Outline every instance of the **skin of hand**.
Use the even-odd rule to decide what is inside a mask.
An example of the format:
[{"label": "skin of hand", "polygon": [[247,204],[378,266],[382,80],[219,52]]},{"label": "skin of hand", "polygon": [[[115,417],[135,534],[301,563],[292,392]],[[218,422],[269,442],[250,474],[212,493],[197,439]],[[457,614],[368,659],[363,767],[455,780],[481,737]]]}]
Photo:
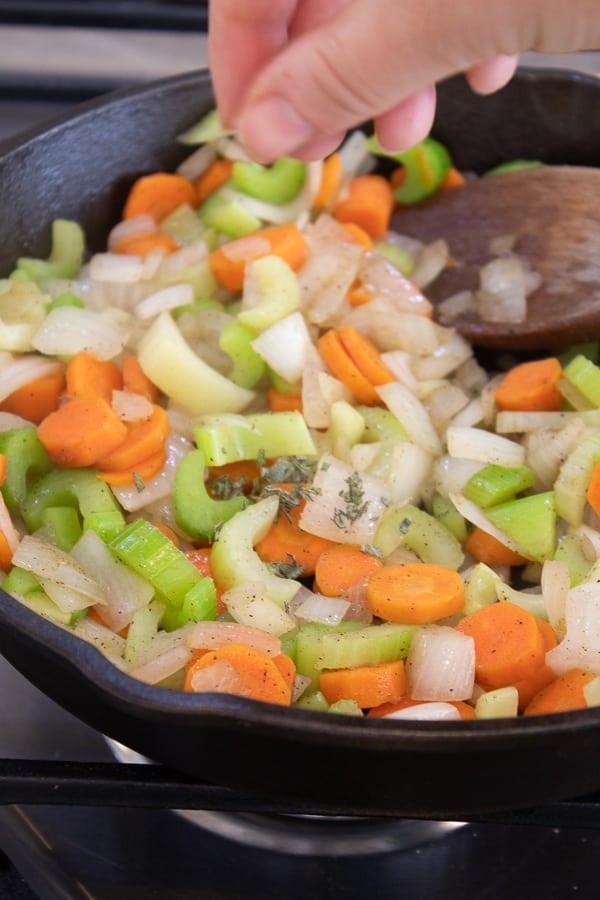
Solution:
[{"label": "skin of hand", "polygon": [[429,132],[435,112],[435,83],[457,73],[464,73],[473,89],[485,95],[504,86],[514,74],[517,54],[527,51],[556,53],[600,48],[600,0],[480,0],[334,0],[211,0],[209,11],[209,61],[219,113],[224,126],[235,128],[248,153],[265,163],[282,155],[315,160],[335,150],[348,130],[372,118],[381,145],[391,150],[402,150],[415,144]]}]

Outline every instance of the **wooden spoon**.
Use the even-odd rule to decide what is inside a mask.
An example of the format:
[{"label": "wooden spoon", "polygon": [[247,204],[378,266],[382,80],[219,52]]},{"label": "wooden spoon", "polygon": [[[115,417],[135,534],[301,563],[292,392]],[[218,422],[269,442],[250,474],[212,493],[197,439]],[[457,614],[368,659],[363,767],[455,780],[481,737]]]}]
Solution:
[{"label": "wooden spoon", "polygon": [[463,186],[442,192],[418,206],[404,208],[394,216],[392,227],[398,232],[428,242],[445,237],[456,265],[447,269],[424,291],[434,305],[457,292],[478,287],[480,267],[492,259],[489,241],[504,235],[515,235],[514,252],[526,258],[542,278],[541,286],[527,298],[527,320],[517,323],[485,322],[474,313],[462,314],[451,323],[473,344],[492,348],[521,350],[547,348],[600,338],[600,169],[563,166],[546,166],[473,179]]}]

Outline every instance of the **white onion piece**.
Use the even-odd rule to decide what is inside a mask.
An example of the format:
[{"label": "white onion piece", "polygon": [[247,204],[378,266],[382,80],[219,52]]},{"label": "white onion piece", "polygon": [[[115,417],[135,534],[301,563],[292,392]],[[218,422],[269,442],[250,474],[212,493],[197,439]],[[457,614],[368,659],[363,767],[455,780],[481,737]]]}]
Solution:
[{"label": "white onion piece", "polygon": [[462,336],[452,331],[444,341],[440,343],[436,350],[429,356],[420,356],[413,362],[413,371],[416,377],[422,380],[444,378],[468,360],[472,354],[472,348]]},{"label": "white onion piece", "polygon": [[151,417],[153,410],[153,404],[147,398],[142,395],[128,391],[118,390],[114,390],[112,394],[112,409],[118,415],[120,419],[126,422],[137,422],[146,420]]},{"label": "white onion piece", "polygon": [[524,556],[523,550],[518,543],[491,523],[482,510],[460,493],[455,493],[451,492],[448,496],[451,501],[457,509],[471,524],[476,525],[506,546]]},{"label": "white onion piece", "polygon": [[194,672],[190,680],[191,690],[198,693],[203,692],[211,692],[231,694],[242,696],[247,689],[237,670],[226,660],[220,660],[212,665]]},{"label": "white onion piece", "polygon": [[113,657],[122,658],[125,650],[125,639],[110,628],[103,625],[88,617],[84,617],[77,620],[73,628],[73,633],[78,637],[92,644],[105,655],[109,657]]},{"label": "white onion piece", "polygon": [[302,307],[309,322],[325,327],[336,323],[338,317],[349,310],[347,294],[357,275],[359,261],[363,253],[362,247],[354,243],[335,240],[314,241],[309,259],[299,271],[298,276],[302,297]]},{"label": "white onion piece", "polygon": [[86,608],[97,603],[105,603],[106,599],[104,591],[71,556],[53,545],[30,535],[25,535],[13,555],[13,564],[33,573],[38,579],[50,597],[65,612],[72,612]]},{"label": "white onion piece", "polygon": [[109,233],[107,241],[108,250],[112,253],[122,239],[143,233],[155,233],[158,229],[155,219],[150,214],[143,214],[123,220],[116,224]]},{"label": "white onion piece", "polygon": [[362,257],[358,275],[361,281],[369,290],[374,295],[374,299],[388,299],[392,304],[392,308],[398,312],[414,313],[418,315],[429,317],[432,310],[432,306],[413,281],[405,276],[384,257],[380,254],[367,254]]},{"label": "white onion piece", "polygon": [[464,290],[451,295],[436,305],[436,313],[439,321],[443,324],[449,325],[460,316],[472,312],[476,312],[476,298],[474,292],[470,290]]},{"label": "white onion piece", "polygon": [[90,261],[90,276],[94,281],[103,282],[130,283],[139,281],[142,277],[144,268],[144,262],[143,257],[131,254],[99,253],[93,256]]},{"label": "white onion piece", "polygon": [[570,577],[567,563],[555,560],[546,560],[542,566],[541,581],[541,587],[549,622],[560,641],[564,638],[566,631],[566,602],[570,587]]},{"label": "white onion piece", "polygon": [[10,549],[14,555],[19,545],[21,538],[13,523],[10,513],[5,502],[4,497],[0,492],[0,530],[3,534]]},{"label": "white onion piece", "polygon": [[442,436],[451,419],[462,410],[463,410],[469,401],[468,397],[462,389],[454,384],[444,381],[432,391],[427,400],[427,408],[433,425]]},{"label": "white onion piece", "polygon": [[559,430],[573,421],[579,421],[592,428],[600,428],[600,409],[593,410],[556,412],[542,412],[502,411],[498,412],[496,420],[496,429],[500,434],[533,432],[542,429]]},{"label": "white onion piece", "polygon": [[586,671],[600,676],[600,582],[584,582],[569,590],[565,606],[566,635],[560,643],[546,654],[546,662],[556,675],[563,674],[571,668],[581,668]]},{"label": "white onion piece", "polygon": [[581,418],[573,418],[565,426],[556,431],[544,428],[530,432],[526,435],[525,442],[527,457],[527,463],[535,472],[539,491],[552,489],[564,462],[584,437],[586,432],[586,426]]},{"label": "white onion piece", "polygon": [[300,312],[294,312],[264,330],[252,343],[252,347],[265,362],[279,375],[289,383],[300,381],[304,371],[311,344],[311,337],[304,318]]},{"label": "white onion piece", "polygon": [[424,247],[416,259],[416,263],[413,270],[410,274],[410,278],[416,286],[422,289],[431,284],[443,270],[446,266],[449,258],[449,250],[447,242],[443,239],[439,239]]},{"label": "white onion piece", "polygon": [[0,411],[0,433],[14,429],[31,425],[31,421],[20,416],[11,413]]},{"label": "white onion piece", "polygon": [[293,615],[298,619],[305,622],[316,622],[329,625],[339,624],[344,618],[350,607],[349,601],[336,597],[328,597],[301,587],[295,597],[293,604]]},{"label": "white onion piece", "polygon": [[473,691],[475,672],[475,647],[473,638],[460,632],[450,626],[430,625],[417,630],[412,641],[406,664],[407,688],[409,696],[414,700],[453,701],[470,699]]},{"label": "white onion piece", "polygon": [[344,176],[348,179],[360,174],[370,171],[373,158],[369,148],[368,139],[363,131],[359,130],[353,132],[348,136],[339,149],[340,159]]},{"label": "white onion piece", "polygon": [[403,384],[414,393],[417,388],[417,381],[411,369],[411,355],[407,352],[402,350],[382,351],[381,356],[384,363],[394,376],[396,380]]},{"label": "white onion piece", "polygon": [[61,370],[62,366],[59,361],[34,355],[24,355],[0,369],[0,401],[2,401],[16,390],[37,379]]},{"label": "white onion piece", "polygon": [[115,321],[106,314],[76,307],[58,307],[51,310],[34,336],[32,342],[33,347],[41,353],[49,356],[70,357],[81,351],[87,351],[102,360],[114,359],[123,350],[128,338],[128,329],[126,325]]},{"label": "white onion piece", "polygon": [[105,624],[117,633],[130,624],[136,610],[148,604],[153,596],[154,590],[151,584],[115,557],[101,539],[92,529],[87,529],[71,551],[71,556],[95,582],[103,586],[103,602],[97,609],[98,614]]},{"label": "white onion piece", "polygon": [[220,621],[203,621],[194,624],[185,637],[185,643],[188,648],[214,650],[232,643],[243,644],[267,655],[276,657],[281,651],[281,641],[276,635],[268,633],[257,627],[249,625],[243,625],[236,622]]},{"label": "white onion piece", "polygon": [[223,592],[222,600],[231,616],[240,624],[253,626],[278,637],[295,627],[295,621],[277,603],[266,596],[265,584],[253,582],[248,582]]},{"label": "white onion piece", "polygon": [[153,659],[129,671],[129,674],[134,678],[148,684],[156,684],[160,682],[184,668],[192,657],[192,651],[183,645],[179,645],[171,648]]},{"label": "white onion piece", "polygon": [[398,382],[391,382],[375,388],[376,392],[390,411],[396,416],[409,435],[412,441],[434,456],[438,456],[442,451],[441,441],[426,409],[416,396],[404,385]]},{"label": "white onion piece", "polygon": [[191,284],[184,283],[169,286],[158,291],[145,298],[137,304],[134,311],[137,316],[142,319],[148,319],[153,317],[164,311],[168,311],[179,307],[189,305],[194,302],[194,290]]},{"label": "white onion piece", "polygon": [[[600,556],[600,531],[586,524],[583,524],[574,530],[574,533],[580,537],[582,548],[585,558],[593,562],[597,561]],[[594,580],[588,576],[587,580]]]},{"label": "white onion piece", "polygon": [[315,492],[306,503],[300,518],[300,527],[309,532],[342,543],[372,544],[378,522],[385,508],[385,499],[387,495],[387,488],[384,481],[370,476],[360,475],[356,482],[358,495],[356,503],[350,503],[346,500],[351,484],[351,480],[358,475],[349,465],[330,455],[324,453],[313,481]]},{"label": "white onion piece", "polygon": [[196,181],[215,160],[217,155],[215,146],[210,142],[199,147],[183,160],[176,169],[176,173],[191,181]]},{"label": "white onion piece", "polygon": [[408,503],[417,504],[421,501],[424,487],[430,475],[433,461],[433,455],[418,445],[407,442],[398,442],[393,450],[391,468],[387,481],[391,500],[395,503]]},{"label": "white onion piece", "polygon": [[388,714],[381,718],[403,720],[426,721],[447,721],[460,720],[460,714],[456,707],[446,702],[420,702]]},{"label": "white onion piece", "polygon": [[499,436],[480,428],[474,428],[451,426],[446,431],[446,439],[449,456],[476,460],[486,465],[491,464],[510,467],[517,467],[525,465],[525,450],[523,446],[503,436]]},{"label": "white onion piece", "polygon": [[482,464],[476,460],[456,458],[445,455],[434,461],[433,468],[433,481],[435,489],[443,495],[462,492],[467,482],[482,468]]},{"label": "white onion piece", "polygon": [[121,486],[110,486],[115,496],[122,507],[129,512],[136,512],[152,503],[165,498],[171,494],[176,467],[186,453],[193,449],[193,444],[182,435],[170,435],[165,444],[167,455],[167,460],[161,471],[151,479],[145,481],[143,489],[139,490],[133,485]]},{"label": "white onion piece", "polygon": [[306,362],[302,380],[302,405],[304,418],[310,428],[325,429],[330,423],[330,409],[332,404],[339,400],[352,401],[352,395],[348,388],[333,376],[324,371],[324,364],[315,347],[311,344],[307,347]]},{"label": "white onion piece", "polygon": [[527,313],[527,284],[523,263],[518,257],[508,256],[492,260],[480,269],[480,289],[476,294],[478,312],[481,319],[488,322],[508,322],[517,323],[525,320]]},{"label": "white onion piece", "polygon": [[483,410],[481,401],[477,396],[471,400],[457,413],[452,418],[452,424],[456,426],[465,427],[473,427],[483,422]]}]

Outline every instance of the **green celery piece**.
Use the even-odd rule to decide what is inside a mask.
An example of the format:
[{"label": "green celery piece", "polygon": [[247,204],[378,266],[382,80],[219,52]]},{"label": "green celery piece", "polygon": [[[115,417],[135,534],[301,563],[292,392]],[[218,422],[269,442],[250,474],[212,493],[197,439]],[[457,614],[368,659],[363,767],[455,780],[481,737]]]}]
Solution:
[{"label": "green celery piece", "polygon": [[278,576],[262,561],[254,549],[254,545],[266,534],[278,514],[279,502],[277,497],[271,495],[247,507],[227,521],[220,529],[211,549],[211,566],[216,582],[225,590],[246,583],[254,582],[263,585],[265,596],[282,607],[293,598],[300,586],[299,581]]},{"label": "green celery piece", "polygon": [[71,506],[53,506],[45,509],[42,515],[42,526],[45,537],[58,548],[68,553],[82,536],[82,525],[77,510]]},{"label": "green celery piece", "polygon": [[219,466],[235,461],[254,460],[262,453],[267,459],[283,456],[315,456],[316,448],[303,416],[297,411],[291,412],[273,412],[244,415],[203,416],[194,431],[196,445],[203,451],[207,464],[211,466]]},{"label": "green celery piece", "polygon": [[450,499],[445,495],[435,492],[432,498],[432,514],[434,518],[446,527],[457,539],[462,545],[467,535],[467,527],[465,519],[458,511]]},{"label": "green celery piece", "polygon": [[269,167],[252,161],[236,161],[233,167],[232,178],[236,189],[245,194],[267,203],[278,205],[284,205],[290,202],[298,195],[304,184],[306,178],[307,164],[298,160],[283,157],[275,160]]},{"label": "green celery piece", "polygon": [[407,278],[410,278],[415,268],[415,259],[409,251],[392,243],[382,242],[375,243],[375,249],[392,265]]},{"label": "green celery piece", "polygon": [[295,661],[298,674],[311,678],[311,684],[307,690],[314,690],[318,688],[320,673],[323,669],[322,660],[322,647],[323,639],[327,636],[331,636],[334,640],[347,633],[364,629],[364,623],[350,620],[345,620],[337,625],[333,626],[317,623],[304,623],[297,631],[295,645]]},{"label": "green celery piece", "polygon": [[415,626],[388,622],[380,625],[371,625],[339,635],[326,634],[322,636],[319,658],[316,665],[324,669],[350,668],[378,664],[404,658],[408,655],[413,636],[416,630]]},{"label": "green celery piece", "polygon": [[168,235],[181,245],[187,245],[203,238],[205,234],[206,229],[199,217],[197,211],[192,208],[188,203],[182,204],[160,222],[160,231]]},{"label": "green celery piece", "polygon": [[32,426],[25,426],[0,433],[0,452],[6,456],[6,476],[2,491],[7,507],[12,508],[19,507],[25,498],[30,484],[48,472],[52,467],[51,460],[37,435],[36,427]]},{"label": "green celery piece", "polygon": [[379,442],[389,439],[406,441],[410,439],[406,430],[395,415],[383,407],[359,405],[355,408],[362,414],[365,424],[361,440],[365,443]]},{"label": "green celery piece", "polygon": [[67,306],[80,308],[84,308],[85,304],[81,298],[71,292],[63,292],[52,300],[47,307],[47,311],[50,312],[54,309],[61,307]]},{"label": "green celery piece", "polygon": [[528,466],[512,467],[491,464],[485,466],[472,476],[463,489],[464,496],[478,506],[484,509],[512,499],[518,494],[535,485],[536,475]]},{"label": "green celery piece", "polygon": [[45,592],[41,590],[29,592],[24,598],[25,604],[36,613],[59,625],[71,625],[80,617],[81,612],[75,613],[65,612],[51,600]]},{"label": "green celery piece", "polygon": [[43,525],[43,514],[48,508],[70,506],[77,508],[83,520],[83,528],[94,527],[94,517],[101,513],[111,513],[113,523],[119,522],[121,530],[125,525],[125,519],[111,490],[105,483],[98,479],[94,469],[53,469],[43,476],[30,488],[20,506],[23,518],[30,532],[34,532]]},{"label": "green celery piece", "polygon": [[209,620],[214,621],[217,617],[217,601],[215,584],[212,579],[205,577],[186,593],[181,607],[167,606],[161,624],[167,630],[175,630],[189,623]]},{"label": "green celery piece", "polygon": [[221,124],[217,111],[214,108],[204,115],[201,120],[193,125],[177,136],[177,142],[186,145],[194,146],[212,142],[224,137],[230,136],[233,132],[224,128]]},{"label": "green celery piece", "polygon": [[30,282],[34,280],[28,273],[22,270],[17,268],[12,271],[8,277],[12,281],[30,281]]},{"label": "green celery piece", "polygon": [[2,583],[2,589],[10,594],[19,594],[23,596],[32,591],[40,591],[41,587],[36,577],[30,572],[17,566],[13,566]]},{"label": "green celery piece", "polygon": [[73,617],[72,613],[62,611],[47,595],[43,590],[36,577],[29,571],[14,566],[7,575],[2,585],[2,589],[9,594],[23,597],[24,604],[40,615],[58,624],[65,625],[71,624]]},{"label": "green celery piece", "polygon": [[106,544],[121,531],[125,527],[125,522],[121,510],[117,508],[89,512],[85,515],[83,524],[84,530],[92,529]]},{"label": "green celery piece", "polygon": [[502,163],[484,173],[487,176],[500,174],[508,172],[519,171],[541,167],[543,163],[537,160],[516,159],[508,162]]},{"label": "green celery piece", "polygon": [[327,432],[330,446],[335,455],[338,447],[344,449],[354,445],[361,439],[365,425],[364,419],[359,410],[350,403],[344,400],[337,400],[330,405],[330,422]]},{"label": "green celery piece", "polygon": [[231,357],[233,364],[232,370],[229,374],[230,380],[243,387],[250,389],[254,387],[263,375],[265,371],[265,363],[252,346],[252,342],[256,339],[258,333],[255,329],[234,317],[224,325],[219,338],[219,348]]},{"label": "green celery piece", "polygon": [[463,610],[464,615],[468,615],[496,601],[497,597],[497,586],[500,579],[497,573],[484,563],[476,563],[464,580],[465,594],[465,604]]},{"label": "green celery piece", "polygon": [[290,657],[295,663],[296,659],[296,643],[298,631],[298,628],[295,628],[290,631],[285,633],[280,637],[281,643],[281,652]]},{"label": "green celery piece", "polygon": [[332,704],[329,708],[328,712],[335,714],[339,714],[357,716],[363,716],[363,713],[360,707],[355,700],[347,699],[340,699]]},{"label": "green celery piece", "polygon": [[570,361],[563,370],[563,377],[581,393],[586,399],[592,403],[594,407],[600,408],[600,367],[583,355],[579,354]]},{"label": "green celery piece", "polygon": [[73,278],[80,270],[83,263],[85,251],[85,236],[82,228],[77,222],[61,219],[55,219],[52,224],[52,248],[48,260],[25,257],[20,258],[17,263],[18,269],[23,271],[36,281],[46,278]]},{"label": "green celery piece", "polygon": [[149,604],[136,610],[128,629],[127,634],[124,655],[124,659],[130,667],[136,666],[143,656],[145,651],[152,643],[158,631],[159,624],[165,613],[165,605],[153,599]]},{"label": "green celery piece", "polygon": [[600,458],[600,430],[584,438],[572,451],[562,465],[554,485],[557,514],[571,525],[577,527],[581,524],[586,503],[586,490],[592,475],[595,464]]},{"label": "green celery piece", "polygon": [[242,495],[219,501],[209,496],[205,486],[205,476],[206,462],[202,450],[196,449],[186,454],[176,469],[173,486],[172,501],[177,524],[192,538],[207,541],[212,541],[218,526],[229,519],[247,505],[248,500]]},{"label": "green celery piece", "polygon": [[200,297],[193,302],[193,304],[182,306],[172,310],[172,316],[176,321],[184,314],[194,315],[196,313],[206,309],[213,309],[221,312],[225,312],[225,306],[217,300],[211,297]]},{"label": "green celery piece", "polygon": [[[189,559],[161,531],[146,520],[138,519],[132,522],[112,540],[107,544],[112,552],[127,566],[151,583],[155,590],[157,599],[165,604],[164,622],[169,628],[178,627],[183,616],[184,605],[188,599],[187,611],[191,608],[195,611],[200,608],[204,596],[198,585],[205,580],[209,583],[205,586],[208,595],[215,585],[210,578],[202,575]],[[177,617],[169,608],[181,609],[182,615]],[[208,600],[204,609],[210,613]]]},{"label": "green celery piece", "polygon": [[556,547],[556,507],[554,493],[550,491],[509,501],[486,510],[486,516],[494,525],[516,543],[522,555],[531,560],[539,562],[554,558]]},{"label": "green celery piece", "polygon": [[204,201],[199,211],[200,218],[204,225],[232,239],[237,239],[256,231],[262,227],[263,222],[247,210],[244,206],[227,188],[227,183],[215,191]]},{"label": "green celery piece", "polygon": [[270,383],[273,388],[281,394],[293,396],[299,396],[301,392],[301,385],[298,383],[292,383],[283,378],[270,367],[267,364],[265,368]]},{"label": "green celery piece", "polygon": [[203,260],[165,278],[165,284],[183,283],[191,285],[195,296],[199,298],[206,297],[210,297],[217,290],[217,284],[213,274],[208,260]]},{"label": "green celery piece", "polygon": [[565,562],[568,567],[570,582],[570,586],[574,587],[586,580],[592,566],[592,564],[586,557],[583,551],[581,538],[578,534],[569,532],[559,539],[554,556],[554,560]]},{"label": "green celery piece", "polygon": [[387,152],[379,146],[376,136],[369,138],[369,149],[375,154],[391,158],[406,168],[406,178],[400,187],[393,193],[397,203],[404,205],[419,203],[439,189],[451,167],[451,158],[446,148],[439,142],[431,137],[427,137],[413,147],[405,151],[397,152]]},{"label": "green celery piece", "polygon": [[380,520],[373,543],[383,551],[384,557],[400,546],[413,550],[423,562],[439,564],[455,570],[459,569],[464,559],[464,553],[460,542],[447,527],[433,516],[415,506],[407,504],[387,508]]},{"label": "green celery piece", "polygon": [[310,692],[306,692],[293,704],[295,708],[305,709],[314,711],[329,712],[329,704],[322,692],[318,690]]}]

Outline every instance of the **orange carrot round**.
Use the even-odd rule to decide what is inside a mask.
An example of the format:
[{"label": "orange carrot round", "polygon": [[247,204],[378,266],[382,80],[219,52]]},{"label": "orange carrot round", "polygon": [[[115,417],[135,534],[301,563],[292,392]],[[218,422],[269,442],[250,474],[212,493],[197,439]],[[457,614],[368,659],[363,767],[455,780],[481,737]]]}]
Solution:
[{"label": "orange carrot round", "polygon": [[186,203],[195,208],[196,203],[196,188],[187,178],[175,173],[157,172],[139,178],[131,188],[123,210],[123,218],[126,219],[142,215],[149,215],[159,222],[183,204]]},{"label": "orange carrot round", "polygon": [[58,407],[62,395],[65,389],[65,376],[61,369],[33,380],[14,391],[0,403],[0,411],[9,412],[24,418],[35,424],[39,424],[43,419]]},{"label": "orange carrot round", "polygon": [[536,617],[515,604],[505,601],[490,604],[463,618],[456,626],[457,630],[473,638],[475,646],[475,676],[478,683],[487,690],[513,685],[520,680],[531,677],[545,662],[545,645]]},{"label": "orange carrot round", "polygon": [[588,708],[584,693],[584,688],[595,676],[578,668],[575,668],[557,677],[549,684],[540,690],[531,700],[524,710],[524,715],[528,716],[562,712],[572,710]]},{"label": "orange carrot round", "polygon": [[315,589],[326,596],[340,596],[353,585],[363,578],[368,578],[382,567],[383,563],[379,558],[371,553],[363,551],[358,545],[332,543],[319,556],[315,565]]},{"label": "orange carrot round", "polygon": [[330,540],[307,532],[300,528],[299,521],[305,501],[300,501],[299,505],[291,509],[287,514],[281,511],[278,517],[261,540],[255,545],[255,551],[263,562],[270,563],[296,564],[302,567],[302,577],[314,575],[316,563],[322,553],[332,545]]},{"label": "orange carrot round", "polygon": [[[516,680],[512,685],[517,689],[519,696],[519,709],[522,713],[526,707],[535,695],[554,680],[555,676],[553,672],[544,660],[541,665],[531,673],[528,677]],[[544,654],[558,645],[558,639],[550,623],[538,618],[537,624],[542,636],[544,648]]]},{"label": "orange carrot round", "polygon": [[[248,263],[267,255],[275,255],[281,257],[294,270],[300,269],[307,257],[307,245],[300,229],[294,224],[282,224],[265,228],[226,244],[212,251],[208,259],[213,275],[221,286],[231,291],[239,291],[243,288],[245,270]],[[263,239],[256,242],[256,238]]]},{"label": "orange carrot round", "polygon": [[271,387],[267,392],[267,403],[270,410],[274,412],[291,411],[298,411],[302,412],[302,397],[298,395],[288,394],[282,393]]},{"label": "orange carrot round", "polygon": [[460,612],[464,604],[464,587],[460,575],[455,571],[446,567],[432,563],[406,563],[394,565],[385,565],[370,577],[367,587],[367,604],[374,615],[385,620],[410,624],[423,624],[432,623]]},{"label": "orange carrot round", "polygon": [[114,390],[120,390],[123,385],[122,373],[118,366],[110,360],[101,360],[86,351],[80,351],[69,360],[66,369],[66,390],[70,397],[94,394],[100,395],[108,404],[112,403],[112,394]]},{"label": "orange carrot round", "polygon": [[337,331],[344,349],[363,375],[373,386],[377,386],[392,382],[395,378],[383,361],[380,352],[372,341],[353,326],[344,326]]},{"label": "orange carrot round", "polygon": [[557,411],[562,409],[564,399],[557,386],[562,374],[562,368],[558,359],[553,357],[526,362],[513,367],[505,374],[495,392],[495,400],[499,410],[539,411]]},{"label": "orange carrot round", "polygon": [[274,658],[245,645],[232,643],[204,654],[192,664],[196,672],[211,666],[221,660],[225,660],[236,670],[243,684],[239,695],[280,705],[291,705],[291,689],[280,669]]},{"label": "orange carrot round", "polygon": [[483,530],[480,526],[475,526],[468,534],[464,542],[464,550],[477,560],[491,566],[519,566],[526,563],[527,559],[517,552],[508,547],[496,538]]},{"label": "orange carrot round", "polygon": [[201,206],[209,196],[220,187],[231,177],[234,165],[233,161],[225,158],[219,158],[209,165],[203,173],[195,180],[194,184],[196,192],[196,206]]},{"label": "orange carrot round", "polygon": [[125,440],[111,452],[101,457],[97,461],[98,468],[107,472],[121,471],[132,469],[142,461],[146,460],[164,451],[164,444],[170,432],[170,424],[165,410],[160,406],[155,404],[151,416],[147,419],[126,425],[127,431]]},{"label": "orange carrot round", "polygon": [[369,381],[350,357],[344,347],[337,331],[331,330],[321,335],[318,339],[317,344],[320,355],[336,378],[348,387],[358,402],[367,405],[376,405],[382,402]]},{"label": "orange carrot round", "polygon": [[12,565],[13,550],[11,548],[3,532],[0,529],[0,570],[6,573],[11,569]]},{"label": "orange carrot round", "polygon": [[99,470],[97,474],[99,479],[113,486],[123,486],[136,483],[136,481],[146,482],[152,479],[159,473],[166,463],[167,455],[164,449],[162,449],[142,460],[140,460],[128,467],[116,470],[106,470],[99,468],[102,461],[98,461],[97,465]]},{"label": "orange carrot round", "polygon": [[377,239],[382,237],[386,234],[394,204],[393,190],[388,180],[380,175],[369,174],[355,177],[349,184],[347,196],[336,205],[334,211],[335,218],[342,223],[353,222],[365,230],[372,238]]},{"label": "orange carrot round", "polygon": [[342,700],[353,700],[363,709],[380,706],[384,703],[396,703],[402,698],[406,690],[405,666],[402,659],[375,665],[325,671],[321,673],[319,680],[319,688],[330,704]]},{"label": "orange carrot round", "polygon": [[145,257],[152,251],[159,250],[165,255],[169,255],[174,252],[180,249],[175,240],[165,233],[161,232],[143,232],[125,237],[119,241],[115,248],[114,252],[125,255],[133,255]]},{"label": "orange carrot round", "polygon": [[92,394],[85,396],[75,396],[45,418],[38,427],[37,434],[53,462],[60,467],[83,467],[95,465],[97,460],[113,452],[127,437],[127,428],[114,412],[111,407],[100,395]]},{"label": "orange carrot round", "polygon": [[122,368],[123,390],[143,396],[154,404],[158,401],[160,393],[158,388],[154,385],[144,372],[137,356],[133,355],[128,355],[123,358]]},{"label": "orange carrot round", "polygon": [[340,153],[334,152],[324,160],[321,175],[321,182],[318,190],[313,202],[313,209],[322,209],[327,207],[332,203],[339,188],[343,172],[342,159]]}]

